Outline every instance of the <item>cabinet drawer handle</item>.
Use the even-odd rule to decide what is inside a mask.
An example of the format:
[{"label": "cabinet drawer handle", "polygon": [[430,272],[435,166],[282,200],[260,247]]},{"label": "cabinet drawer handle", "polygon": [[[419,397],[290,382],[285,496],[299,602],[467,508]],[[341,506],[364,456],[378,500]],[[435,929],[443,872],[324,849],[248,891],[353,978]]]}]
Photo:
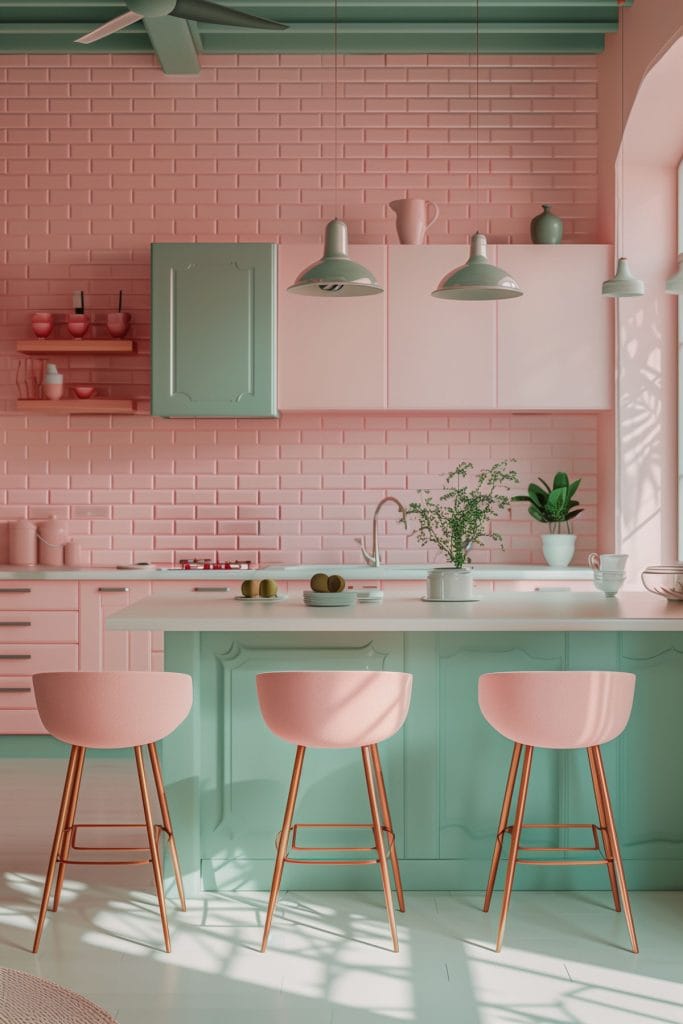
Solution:
[{"label": "cabinet drawer handle", "polygon": [[31,587],[0,587],[0,593],[12,594],[25,593],[31,593]]},{"label": "cabinet drawer handle", "polygon": [[125,586],[123,587],[98,587],[98,592],[103,593],[118,593],[129,592],[129,587]]},{"label": "cabinet drawer handle", "polygon": [[0,687],[0,693],[22,693],[31,692],[31,687]]},{"label": "cabinet drawer handle", "polygon": [[29,621],[0,621],[0,627],[30,627],[32,623]]},{"label": "cabinet drawer handle", "polygon": [[30,660],[32,656],[29,654],[0,654],[0,660]]},{"label": "cabinet drawer handle", "polygon": [[226,592],[230,589],[226,586],[196,586],[192,588],[194,592]]}]

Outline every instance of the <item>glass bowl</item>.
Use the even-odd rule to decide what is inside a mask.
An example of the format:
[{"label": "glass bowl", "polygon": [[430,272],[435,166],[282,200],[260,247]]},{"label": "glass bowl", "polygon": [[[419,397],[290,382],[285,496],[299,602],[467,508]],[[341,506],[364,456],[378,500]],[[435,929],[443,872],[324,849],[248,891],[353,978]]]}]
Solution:
[{"label": "glass bowl", "polygon": [[672,601],[683,601],[683,562],[674,565],[662,566],[652,566],[645,568],[641,574],[641,579],[644,586],[648,591]]}]

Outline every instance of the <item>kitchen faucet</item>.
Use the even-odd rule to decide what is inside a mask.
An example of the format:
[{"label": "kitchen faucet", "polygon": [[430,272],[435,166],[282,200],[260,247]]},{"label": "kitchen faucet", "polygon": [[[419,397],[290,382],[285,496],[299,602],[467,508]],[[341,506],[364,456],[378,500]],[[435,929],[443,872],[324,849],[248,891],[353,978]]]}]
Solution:
[{"label": "kitchen faucet", "polygon": [[355,538],[356,542],[360,545],[361,553],[366,564],[378,568],[381,564],[381,558],[378,541],[378,514],[383,505],[389,502],[393,503],[398,507],[400,515],[400,521],[407,530],[407,511],[401,502],[395,496],[386,496],[377,505],[373,513],[372,528],[372,548],[369,553],[365,548],[362,538]]}]

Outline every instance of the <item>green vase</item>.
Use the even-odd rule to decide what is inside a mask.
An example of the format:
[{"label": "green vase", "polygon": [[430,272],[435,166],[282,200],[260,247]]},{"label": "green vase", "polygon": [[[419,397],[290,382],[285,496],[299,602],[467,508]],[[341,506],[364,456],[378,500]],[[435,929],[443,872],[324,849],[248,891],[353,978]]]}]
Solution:
[{"label": "green vase", "polygon": [[552,213],[550,205],[543,204],[543,212],[532,219],[530,226],[531,241],[535,244],[549,244],[554,245],[561,243],[563,232],[563,223],[561,219]]}]

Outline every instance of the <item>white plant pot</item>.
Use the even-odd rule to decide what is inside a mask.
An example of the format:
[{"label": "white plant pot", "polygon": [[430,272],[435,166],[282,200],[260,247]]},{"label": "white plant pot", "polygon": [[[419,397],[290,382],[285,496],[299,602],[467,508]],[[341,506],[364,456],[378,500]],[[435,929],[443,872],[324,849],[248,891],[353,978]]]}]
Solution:
[{"label": "white plant pot", "polygon": [[576,542],[576,536],[572,534],[566,534],[544,533],[542,537],[543,554],[548,565],[557,568],[565,567],[570,564],[574,554]]},{"label": "white plant pot", "polygon": [[473,591],[473,566],[467,566],[462,568],[448,567],[433,568],[428,575],[427,584],[427,596],[432,600],[471,600]]}]

